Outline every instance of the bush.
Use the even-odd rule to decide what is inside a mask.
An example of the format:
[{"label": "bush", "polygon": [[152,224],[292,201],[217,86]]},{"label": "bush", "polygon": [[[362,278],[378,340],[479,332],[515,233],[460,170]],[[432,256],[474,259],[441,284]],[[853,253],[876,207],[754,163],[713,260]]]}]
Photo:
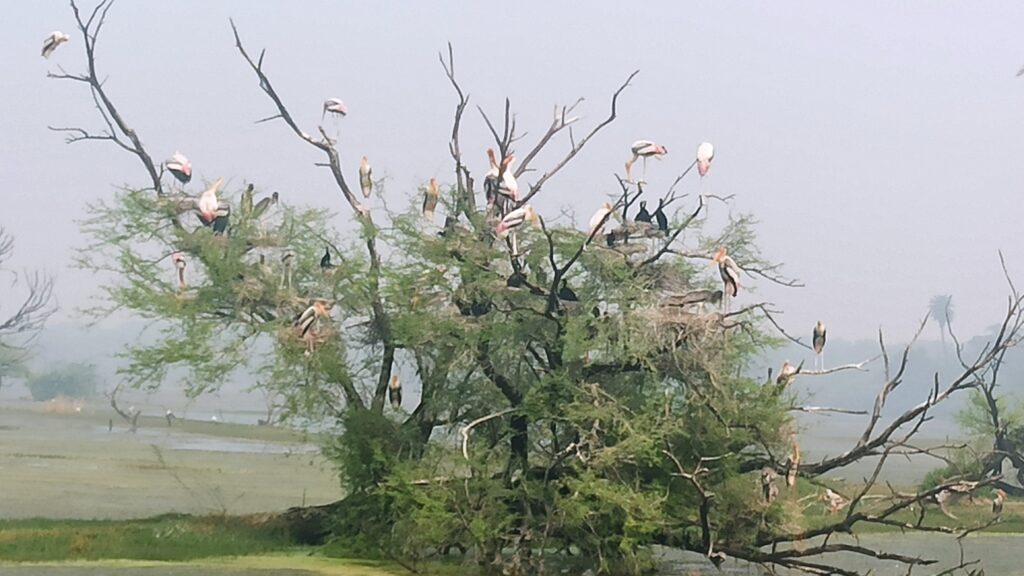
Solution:
[{"label": "bush", "polygon": [[94,396],[96,392],[98,379],[94,365],[77,363],[73,364],[67,364],[39,374],[32,375],[26,382],[33,400],[38,401],[46,401],[61,396],[84,399]]}]

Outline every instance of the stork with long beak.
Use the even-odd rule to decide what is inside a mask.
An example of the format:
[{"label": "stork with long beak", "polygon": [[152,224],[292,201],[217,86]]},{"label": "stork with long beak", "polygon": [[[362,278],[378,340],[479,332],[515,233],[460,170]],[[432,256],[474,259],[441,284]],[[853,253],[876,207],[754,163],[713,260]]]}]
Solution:
[{"label": "stork with long beak", "polygon": [[253,196],[254,188],[253,184],[248,184],[242,194],[240,202],[240,210],[244,218],[252,215],[254,208],[254,203]]},{"label": "stork with long beak", "polygon": [[703,177],[708,173],[714,156],[714,148],[712,144],[708,142],[703,142],[698,146],[696,158],[696,162],[699,175]]},{"label": "stork with long beak", "polygon": [[523,223],[528,222],[537,227],[541,226],[539,216],[531,205],[527,204],[508,213],[496,226],[496,233],[501,238],[508,236],[509,232],[521,226]]},{"label": "stork with long beak", "polygon": [[328,112],[343,117],[347,116],[347,108],[342,100],[337,98],[330,98],[325,101],[323,105],[322,120]]},{"label": "stork with long beak", "polygon": [[631,171],[633,165],[638,159],[643,158],[643,174],[641,180],[645,177],[646,172],[647,158],[652,157],[659,159],[667,154],[667,147],[648,140],[638,140],[633,143],[631,147],[632,158],[625,163],[626,174],[628,182],[633,182]]},{"label": "stork with long beak", "polygon": [[44,41],[44,43],[41,54],[44,58],[48,59],[52,54],[61,44],[69,41],[70,37],[69,35],[60,31],[53,31]]},{"label": "stork with long beak", "polygon": [[604,202],[600,208],[595,212],[589,222],[588,237],[593,237],[600,234],[608,217],[613,214],[614,208],[610,202]]},{"label": "stork with long beak", "polygon": [[186,265],[186,260],[183,253],[179,251],[172,253],[171,258],[177,271],[179,293],[183,293],[186,289],[185,271]]},{"label": "stork with long beak", "polygon": [[440,194],[439,188],[435,178],[431,178],[428,186],[424,193],[424,197],[422,205],[422,216],[429,222],[433,222],[435,209],[439,200]]},{"label": "stork with long beak", "polygon": [[283,266],[283,272],[281,286],[290,289],[292,286],[292,281],[295,253],[288,251],[282,255],[281,261]]},{"label": "stork with long beak", "polygon": [[823,349],[826,343],[826,337],[827,333],[825,324],[819,320],[815,326],[812,335],[812,345],[816,355],[816,362],[818,365],[818,369],[824,369]]},{"label": "stork with long beak", "polygon": [[499,184],[500,167],[496,159],[495,151],[491,148],[487,148],[487,154],[489,161],[489,169],[484,179],[484,185],[485,197],[488,208],[494,206],[497,200]]},{"label": "stork with long beak", "polygon": [[190,161],[181,152],[176,151],[171,158],[165,161],[164,166],[172,175],[176,179],[183,184],[187,184],[191,180],[192,174],[192,167]]},{"label": "stork with long beak", "polygon": [[498,186],[496,190],[495,203],[498,206],[499,214],[506,214],[510,206],[518,200],[518,184],[512,167],[515,161],[515,156],[509,155],[503,159],[499,167]]},{"label": "stork with long beak", "polygon": [[1002,514],[1003,510],[1004,503],[1007,495],[1005,491],[998,488],[994,490],[994,495],[992,501],[992,512],[994,515],[998,515]]},{"label": "stork with long beak", "polygon": [[798,367],[792,365],[786,360],[785,360],[776,379],[776,385],[780,388],[786,388],[791,384],[798,372]]},{"label": "stork with long beak", "polygon": [[718,265],[720,276],[723,282],[726,307],[728,310],[728,298],[737,296],[740,283],[740,278],[741,270],[733,259],[727,255],[727,251],[725,247],[720,247],[713,257],[713,261]]},{"label": "stork with long beak", "polygon": [[213,184],[202,193],[196,203],[196,210],[202,223],[206,226],[210,226],[217,217],[220,208],[217,193],[223,182],[223,178],[218,178]]},{"label": "stork with long beak", "polygon": [[299,315],[294,324],[300,336],[305,337],[320,318],[328,317],[331,306],[329,300],[318,298],[313,300],[312,304],[303,312]]},{"label": "stork with long beak", "polygon": [[390,404],[393,409],[398,410],[401,408],[402,396],[402,387],[399,376],[396,374],[391,377],[388,388],[389,398]]},{"label": "stork with long beak", "polygon": [[371,194],[373,185],[372,176],[372,169],[366,156],[362,156],[359,171],[360,188],[364,198],[369,198]]}]

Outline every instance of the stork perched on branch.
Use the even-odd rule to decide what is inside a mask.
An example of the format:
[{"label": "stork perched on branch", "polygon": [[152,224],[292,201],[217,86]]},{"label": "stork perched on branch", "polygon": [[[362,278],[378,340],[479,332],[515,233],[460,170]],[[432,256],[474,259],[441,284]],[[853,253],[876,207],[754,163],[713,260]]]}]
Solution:
[{"label": "stork perched on branch", "polygon": [[740,269],[733,259],[727,255],[727,249],[723,246],[718,249],[713,258],[713,261],[718,264],[719,273],[723,283],[726,300],[726,308],[728,308],[728,298],[736,297],[740,284]]},{"label": "stork perched on branch", "polygon": [[816,356],[817,369],[822,370],[824,369],[824,365],[823,350],[826,343],[826,337],[827,333],[825,324],[819,320],[815,325],[812,336],[812,343]]}]

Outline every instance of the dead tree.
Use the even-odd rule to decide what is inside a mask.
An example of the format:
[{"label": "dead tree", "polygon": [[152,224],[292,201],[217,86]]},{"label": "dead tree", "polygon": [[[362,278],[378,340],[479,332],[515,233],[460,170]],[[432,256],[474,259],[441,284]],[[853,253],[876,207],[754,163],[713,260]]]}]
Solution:
[{"label": "dead tree", "polygon": [[28,347],[44,325],[47,319],[57,310],[53,302],[53,279],[39,272],[20,275],[3,267],[14,249],[14,238],[0,225],[0,274],[10,275],[9,289],[14,290],[17,284],[24,284],[27,292],[17,307],[10,311],[3,311],[3,301],[0,301],[0,350],[4,355],[3,364],[15,364],[25,359]]}]

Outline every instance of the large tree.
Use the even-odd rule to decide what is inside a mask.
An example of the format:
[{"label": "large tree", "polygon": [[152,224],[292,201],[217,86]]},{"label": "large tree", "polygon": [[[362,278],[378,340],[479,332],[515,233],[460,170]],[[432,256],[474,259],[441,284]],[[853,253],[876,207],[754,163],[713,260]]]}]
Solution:
[{"label": "large tree", "polygon": [[[371,210],[349,184],[347,164],[326,131],[300,128],[263,66],[263,52],[253,58],[232,23],[237,49],[270,106],[270,114],[322,160],[357,225],[355,233],[344,237],[331,228],[325,210],[293,206],[286,198],[264,213],[251,205],[266,192],[252,189],[223,193],[215,207],[220,225],[205,226],[195,213],[205,211],[194,192],[169,180],[116,107],[96,69],[95,46],[111,4],[103,1],[84,17],[72,2],[86,56],[86,72],[53,74],[89,87],[106,130],[66,129],[70,141],[109,140],[136,157],[149,177],[147,186],[93,202],[85,229],[96,241],[81,264],[115,273],[105,289],[110,305],[156,321],[157,333],[131,350],[125,372],[135,385],[157,385],[170,368],[186,369],[192,393],[217,387],[236,368],[258,369],[269,376],[259,384],[283,399],[285,415],[329,430],[326,453],[336,460],[349,497],[325,509],[346,541],[408,563],[436,550],[463,548],[484,570],[539,574],[551,558],[575,552],[594,568],[610,572],[638,572],[650,565],[651,545],[698,551],[718,563],[728,557],[807,571],[849,573],[828,560],[838,550],[917,566],[931,561],[831,539],[863,522],[951,533],[968,528],[942,525],[931,516],[908,520],[905,511],[950,490],[969,489],[995,480],[952,478],[924,491],[864,499],[890,454],[936,454],[911,442],[933,406],[970,387],[1019,336],[1022,300],[1014,294],[1000,333],[964,372],[940,383],[920,405],[883,419],[887,397],[902,381],[910,346],[892,361],[880,337],[885,366],[880,390],[862,437],[845,453],[811,462],[801,460],[793,414],[828,409],[802,406],[788,389],[793,379],[864,368],[864,363],[816,371],[795,370],[764,379],[750,377],[758,354],[785,337],[768,302],[739,306],[721,298],[719,274],[709,264],[721,246],[750,279],[796,285],[757,251],[750,216],[738,216],[714,230],[705,221],[707,203],[733,200],[681,193],[694,162],[685,162],[671,187],[657,190],[619,178],[620,189],[610,198],[590,198],[585,214],[609,202],[586,230],[536,217],[531,202],[613,120],[632,75],[612,93],[608,116],[575,135],[577,104],[557,107],[549,129],[531,145],[524,144],[508,102],[497,121],[481,116],[494,138],[495,164],[491,174],[472,171],[483,151],[465,155],[459,139],[469,99],[458,83],[451,49],[440,60],[457,99],[449,149],[452,175],[437,193],[433,182],[416,192],[427,208],[438,193],[438,215],[417,205],[397,214]],[[811,527],[803,526],[796,491],[779,498],[772,488],[779,474],[808,491],[822,474],[877,455],[881,463],[872,479],[848,497],[845,513]],[[669,212],[664,228],[635,220],[640,200]],[[535,165],[558,144],[568,145],[549,168]],[[519,184],[518,195],[510,194],[506,168]],[[508,168],[515,149],[522,161]]]}]

